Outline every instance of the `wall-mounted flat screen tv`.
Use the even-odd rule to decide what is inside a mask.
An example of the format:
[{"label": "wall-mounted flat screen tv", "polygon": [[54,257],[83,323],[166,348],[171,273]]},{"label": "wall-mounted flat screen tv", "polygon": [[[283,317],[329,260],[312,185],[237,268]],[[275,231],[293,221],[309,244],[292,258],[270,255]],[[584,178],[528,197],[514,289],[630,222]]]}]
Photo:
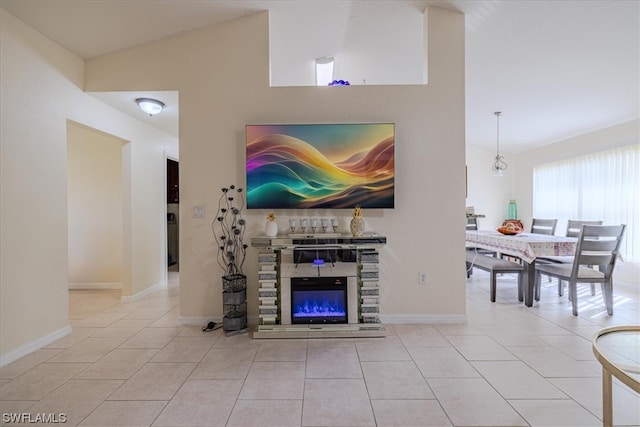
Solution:
[{"label": "wall-mounted flat screen tv", "polygon": [[351,208],[358,204],[363,208],[394,208],[395,157],[394,153],[395,127],[394,123],[365,123],[361,124],[290,124],[246,125],[246,187],[247,207],[251,209],[297,209],[320,208],[330,209]]}]

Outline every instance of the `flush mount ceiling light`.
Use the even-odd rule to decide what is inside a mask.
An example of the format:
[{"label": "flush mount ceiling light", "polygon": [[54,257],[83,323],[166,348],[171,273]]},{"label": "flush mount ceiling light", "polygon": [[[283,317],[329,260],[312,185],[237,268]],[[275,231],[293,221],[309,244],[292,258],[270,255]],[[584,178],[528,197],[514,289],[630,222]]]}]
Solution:
[{"label": "flush mount ceiling light", "polygon": [[493,112],[496,116],[497,124],[497,151],[494,163],[493,162],[492,169],[496,176],[503,176],[503,171],[507,169],[507,165],[505,161],[504,162],[504,157],[500,155],[499,146],[499,119],[502,112]]},{"label": "flush mount ceiling light", "polygon": [[135,101],[143,112],[147,113],[148,115],[152,116],[159,113],[164,109],[165,105],[164,103],[158,100],[150,98],[137,98]]}]

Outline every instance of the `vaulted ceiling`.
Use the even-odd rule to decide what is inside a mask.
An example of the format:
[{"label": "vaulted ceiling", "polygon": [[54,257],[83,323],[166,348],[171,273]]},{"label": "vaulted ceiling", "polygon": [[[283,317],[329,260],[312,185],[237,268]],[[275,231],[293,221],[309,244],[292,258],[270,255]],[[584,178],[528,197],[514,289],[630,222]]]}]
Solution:
[{"label": "vaulted ceiling", "polygon": [[[322,50],[320,41],[325,39],[339,46],[342,42],[338,38],[353,36],[353,30],[375,33],[378,23],[401,24],[402,14],[389,12],[412,9],[421,12],[428,4],[464,13],[466,21],[466,136],[468,144],[494,148],[496,140],[495,111],[503,111],[500,126],[500,144],[505,151],[518,152],[634,119],[640,118],[640,2],[633,0],[535,0],[445,0],[439,1],[293,0],[174,0],[152,1],[0,0],[1,7],[81,58],[90,58],[268,9],[271,19],[292,24],[278,26],[280,31],[306,31],[312,27],[317,34],[314,49]],[[100,94],[102,99],[144,120],[149,120],[131,105],[131,94]],[[177,108],[168,108],[162,115],[150,119],[151,123],[177,135]],[[177,101],[177,93],[141,93],[136,95],[156,95],[169,104]],[[295,33],[288,33],[286,37],[295,38]]]}]

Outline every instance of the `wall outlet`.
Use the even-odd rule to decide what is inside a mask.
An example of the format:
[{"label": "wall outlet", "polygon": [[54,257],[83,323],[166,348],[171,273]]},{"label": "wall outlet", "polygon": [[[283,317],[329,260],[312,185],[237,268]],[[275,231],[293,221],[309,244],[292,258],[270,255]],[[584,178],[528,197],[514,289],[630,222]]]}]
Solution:
[{"label": "wall outlet", "polygon": [[422,285],[426,285],[427,283],[427,273],[425,272],[419,272],[418,281],[419,284]]},{"label": "wall outlet", "polygon": [[206,206],[204,205],[196,205],[198,206],[193,206],[192,215],[193,218],[205,218],[206,216]]}]

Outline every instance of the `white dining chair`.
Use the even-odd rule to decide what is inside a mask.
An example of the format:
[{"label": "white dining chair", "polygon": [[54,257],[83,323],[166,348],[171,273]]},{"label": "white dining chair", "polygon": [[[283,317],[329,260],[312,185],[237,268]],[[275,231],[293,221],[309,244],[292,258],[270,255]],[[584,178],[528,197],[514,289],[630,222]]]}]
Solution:
[{"label": "white dining chair", "polygon": [[573,315],[578,316],[577,283],[601,283],[602,293],[608,315],[613,315],[613,291],[612,276],[618,256],[620,246],[626,226],[622,224],[613,226],[595,225],[583,225],[581,234],[578,239],[575,256],[572,264],[551,263],[535,265],[535,284],[538,296],[542,275],[547,275],[568,282],[570,298],[572,305]]}]

